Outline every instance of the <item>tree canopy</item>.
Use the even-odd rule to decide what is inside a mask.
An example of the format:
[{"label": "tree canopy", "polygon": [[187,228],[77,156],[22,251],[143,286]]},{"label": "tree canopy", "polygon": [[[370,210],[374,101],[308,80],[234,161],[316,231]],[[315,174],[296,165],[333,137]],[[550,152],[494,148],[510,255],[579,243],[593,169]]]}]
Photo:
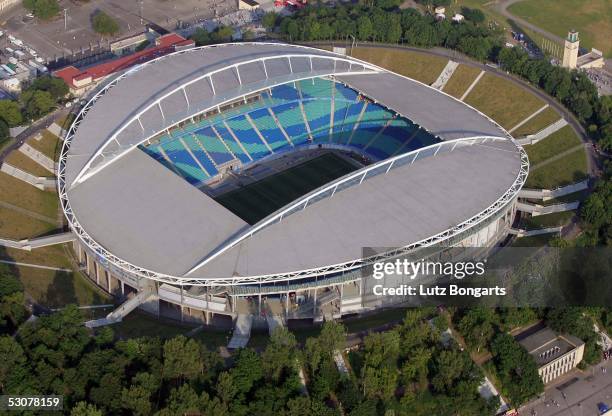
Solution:
[{"label": "tree canopy", "polygon": [[111,36],[119,32],[120,30],[119,24],[110,16],[102,10],[97,10],[92,16],[92,26],[94,31],[102,35]]}]

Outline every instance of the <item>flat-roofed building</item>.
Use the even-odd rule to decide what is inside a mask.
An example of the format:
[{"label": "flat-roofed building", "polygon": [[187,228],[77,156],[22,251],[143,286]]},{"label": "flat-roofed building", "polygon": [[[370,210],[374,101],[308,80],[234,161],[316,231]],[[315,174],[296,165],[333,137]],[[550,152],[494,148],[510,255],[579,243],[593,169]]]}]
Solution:
[{"label": "flat-roofed building", "polygon": [[559,335],[549,328],[546,327],[523,338],[519,335],[519,342],[529,353],[535,360],[538,367],[538,372],[545,384],[554,380],[562,375],[567,373],[579,364],[582,359],[584,351],[584,342],[577,338],[567,334]]}]

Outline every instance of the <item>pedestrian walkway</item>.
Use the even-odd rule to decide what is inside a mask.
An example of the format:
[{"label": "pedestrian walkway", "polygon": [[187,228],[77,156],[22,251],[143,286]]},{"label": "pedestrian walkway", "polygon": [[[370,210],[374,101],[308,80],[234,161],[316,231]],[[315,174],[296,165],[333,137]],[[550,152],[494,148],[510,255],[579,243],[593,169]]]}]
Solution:
[{"label": "pedestrian walkway", "polygon": [[1,171],[13,177],[37,188],[41,190],[54,190],[56,182],[54,178],[40,177],[35,176],[5,162],[0,166],[0,171]]},{"label": "pedestrian walkway", "polygon": [[56,170],[56,165],[54,161],[50,158],[41,152],[35,149],[25,142],[23,145],[19,147],[19,151],[41,166],[52,174],[55,174]]},{"label": "pedestrian walkway", "polygon": [[76,238],[72,231],[63,233],[29,239],[19,240],[4,239],[0,238],[0,246],[1,246],[30,251],[34,249],[40,248],[52,245],[61,244],[74,241]]},{"label": "pedestrian walkway", "polygon": [[460,100],[462,101],[466,100],[465,99],[476,85],[477,85],[481,78],[484,76],[485,72],[486,71],[482,70],[481,71],[461,97]]},{"label": "pedestrian walkway", "polygon": [[233,349],[244,348],[248,344],[250,337],[252,326],[253,320],[253,316],[250,314],[238,314],[235,323],[232,337],[228,344],[228,349]]},{"label": "pedestrian walkway", "polygon": [[151,296],[155,294],[155,286],[150,285],[137,293],[111,312],[104,318],[87,321],[84,325],[89,328],[95,328],[121,322],[124,317],[148,300]]},{"label": "pedestrian walkway", "polygon": [[545,189],[536,189],[524,188],[520,190],[518,194],[519,198],[534,199],[538,199],[544,201],[560,197],[584,190],[588,188],[588,179],[583,181],[565,186],[559,187],[555,189],[551,190]]},{"label": "pedestrian walkway", "polygon": [[522,145],[530,145],[535,144],[556,132],[567,125],[569,123],[564,119],[562,118],[536,133],[532,135],[529,135],[523,138],[517,139],[518,143]]},{"label": "pedestrian walkway", "polygon": [[455,61],[449,60],[447,64],[440,74],[436,80],[431,86],[439,90],[443,90],[444,87],[455,71],[459,64]]},{"label": "pedestrian walkway", "polygon": [[511,228],[509,231],[509,234],[514,235],[519,238],[524,237],[529,237],[546,234],[559,233],[561,232],[563,227],[559,226],[557,227],[552,227],[532,230],[518,229]]},{"label": "pedestrian walkway", "polygon": [[569,202],[545,206],[537,204],[533,204],[525,202],[517,202],[517,210],[528,213],[530,213],[533,217],[543,215],[574,210],[577,209],[580,203],[579,201]]},{"label": "pedestrian walkway", "polygon": [[544,106],[534,112],[534,113],[527,117],[512,128],[507,132],[512,133],[535,117],[543,111],[549,107],[549,106],[550,105],[546,104]]}]

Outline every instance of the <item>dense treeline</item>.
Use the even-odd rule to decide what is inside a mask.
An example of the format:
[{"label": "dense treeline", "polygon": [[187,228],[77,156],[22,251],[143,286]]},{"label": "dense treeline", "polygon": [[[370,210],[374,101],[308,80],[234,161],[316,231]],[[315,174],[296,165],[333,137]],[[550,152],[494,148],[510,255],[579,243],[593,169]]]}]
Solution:
[{"label": "dense treeline", "polygon": [[[431,15],[423,15],[414,9],[398,9],[400,2],[395,0],[375,0],[361,4],[341,4],[331,7],[308,6],[289,17],[280,18],[274,14],[266,17],[265,25],[269,28],[276,26],[279,32],[290,41],[307,41],[345,39],[354,36],[357,40],[390,43],[402,43],[423,47],[440,46],[458,50],[481,61],[491,57],[502,44],[501,32],[468,20],[460,25],[446,20],[438,21]],[[469,13],[467,17],[472,18],[478,22],[483,22],[479,13]]]},{"label": "dense treeline", "polygon": [[604,167],[604,172],[602,177],[596,182],[592,192],[586,199],[581,206],[580,215],[585,231],[578,239],[577,245],[588,246],[605,245],[612,246],[612,163],[608,161]]},{"label": "dense treeline", "polygon": [[612,96],[599,97],[595,86],[582,71],[569,71],[565,68],[554,65],[544,59],[530,58],[526,52],[519,48],[503,48],[498,53],[497,60],[504,69],[520,76],[541,88],[561,102],[573,113],[586,128],[589,134],[598,141],[603,149],[612,149]]},{"label": "dense treeline", "polygon": [[[116,341],[110,327],[102,328],[92,335],[82,324],[83,318],[75,307],[69,307],[59,312],[22,323],[14,336],[0,335],[0,390],[14,394],[59,394],[65,397],[65,407],[74,415],[119,414],[150,415],[172,415],[198,412],[208,415],[281,415],[362,416],[383,415],[392,410],[398,415],[493,415],[498,405],[498,399],[485,400],[478,395],[477,389],[483,378],[482,370],[452,340],[442,343],[439,330],[425,320],[429,311],[411,310],[401,325],[392,330],[367,336],[362,348],[350,353],[352,369],[348,375],[337,371],[334,354],[343,349],[346,339],[344,326],[334,323],[325,323],[318,337],[309,339],[301,350],[292,333],[283,328],[275,331],[264,351],[259,354],[250,349],[238,350],[226,361],[216,352],[209,351],[196,340],[180,336],[163,341],[158,338],[139,338]],[[305,396],[299,373],[303,367],[309,394]]]}]

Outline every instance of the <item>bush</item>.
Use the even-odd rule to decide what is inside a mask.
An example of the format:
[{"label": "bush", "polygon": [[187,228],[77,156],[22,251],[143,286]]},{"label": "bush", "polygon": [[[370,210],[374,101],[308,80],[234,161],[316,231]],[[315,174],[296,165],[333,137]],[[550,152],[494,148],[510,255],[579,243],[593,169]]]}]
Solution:
[{"label": "bush", "polygon": [[60,9],[59,5],[57,0],[24,0],[23,5],[26,9],[30,11],[38,18],[45,20],[47,20],[55,16],[59,13]]},{"label": "bush", "polygon": [[113,35],[119,32],[119,25],[114,19],[104,12],[99,10],[95,12],[92,18],[92,26],[95,31],[100,34],[105,35]]},{"label": "bush", "polygon": [[461,12],[467,20],[469,20],[475,23],[480,23],[484,22],[485,18],[485,16],[483,12],[479,9],[474,8],[474,9],[466,7],[462,7]]}]

